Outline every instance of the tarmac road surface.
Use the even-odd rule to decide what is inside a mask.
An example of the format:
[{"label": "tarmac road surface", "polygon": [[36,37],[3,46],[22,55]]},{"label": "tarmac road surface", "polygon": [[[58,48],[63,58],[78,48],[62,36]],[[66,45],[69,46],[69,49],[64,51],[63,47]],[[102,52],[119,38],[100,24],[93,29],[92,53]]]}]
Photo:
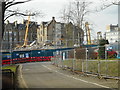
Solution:
[{"label": "tarmac road surface", "polygon": [[60,68],[53,65],[49,62],[39,62],[35,63],[30,63],[22,64],[22,75],[21,82],[19,83],[23,83],[23,88],[104,88],[106,90],[112,90],[109,88],[116,88],[118,87],[117,82],[116,80],[111,80],[99,79],[95,77],[91,77],[83,76],[77,74],[73,74],[72,72],[60,69]]}]

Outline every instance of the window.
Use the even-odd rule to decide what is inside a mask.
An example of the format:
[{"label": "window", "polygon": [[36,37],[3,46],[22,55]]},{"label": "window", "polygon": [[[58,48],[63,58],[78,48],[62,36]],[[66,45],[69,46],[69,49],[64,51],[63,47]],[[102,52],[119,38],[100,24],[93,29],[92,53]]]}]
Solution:
[{"label": "window", "polygon": [[24,58],[24,54],[20,54],[19,56],[20,58]]},{"label": "window", "polygon": [[42,38],[41,36],[41,40],[42,42]]},{"label": "window", "polygon": [[11,40],[9,41],[12,41],[12,37],[8,38]]},{"label": "window", "polygon": [[16,36],[16,32],[14,32],[14,36]]},{"label": "window", "polygon": [[41,52],[38,52],[39,55]]},{"label": "window", "polygon": [[12,34],[12,31],[9,31],[9,34]]},{"label": "window", "polygon": [[29,59],[29,54],[28,53],[25,54],[27,59],[28,57]]},{"label": "window", "polygon": [[14,38],[14,42],[15,41],[18,39]]}]

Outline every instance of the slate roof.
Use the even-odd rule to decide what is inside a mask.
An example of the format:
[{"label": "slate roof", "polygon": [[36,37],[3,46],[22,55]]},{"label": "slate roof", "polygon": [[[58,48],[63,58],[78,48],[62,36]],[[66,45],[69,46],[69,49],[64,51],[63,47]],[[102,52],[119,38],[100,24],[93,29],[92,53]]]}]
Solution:
[{"label": "slate roof", "polygon": [[[10,29],[8,28],[15,30],[13,29],[21,30],[25,30],[26,28],[26,24],[19,24],[15,25],[15,23],[8,23],[10,24],[5,24],[6,29]],[[37,28],[38,26],[36,22],[30,22],[29,27],[30,28],[34,25],[36,25]]]}]

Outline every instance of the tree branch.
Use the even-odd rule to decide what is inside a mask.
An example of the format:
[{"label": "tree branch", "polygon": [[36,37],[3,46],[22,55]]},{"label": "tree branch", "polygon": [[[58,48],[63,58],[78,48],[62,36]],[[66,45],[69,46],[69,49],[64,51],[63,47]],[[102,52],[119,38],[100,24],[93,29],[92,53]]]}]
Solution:
[{"label": "tree branch", "polygon": [[9,8],[11,6],[24,3],[26,2],[33,1],[31,0],[26,0],[18,2],[14,2],[17,0],[5,0],[7,1],[3,3],[5,3],[5,7],[4,11],[6,11],[5,14],[7,16],[4,17],[4,21],[8,19],[9,17],[14,16],[39,16],[43,17],[44,15],[43,13],[36,11],[32,11],[32,12],[34,13],[30,13],[31,11],[29,11],[25,12],[21,12],[17,9],[18,10],[10,10],[6,9]]},{"label": "tree branch", "polygon": [[[14,2],[14,0],[13,0],[13,2],[9,2],[6,4],[5,10],[10,7],[9,7],[17,4],[22,4],[22,3],[25,3],[33,0],[26,0],[26,1],[21,1],[21,2]],[[13,2],[14,2],[14,3]]]},{"label": "tree branch", "polygon": [[7,0],[9,1],[6,1],[6,5],[13,3],[15,0],[11,1]]},{"label": "tree branch", "polygon": [[16,12],[15,13],[8,15],[4,20],[4,21],[8,19],[10,17],[15,15],[18,16],[16,15],[28,16],[34,16],[35,14],[36,13],[31,14],[27,14]]},{"label": "tree branch", "polygon": [[120,5],[120,3],[114,3],[114,2],[111,4],[116,5]]},{"label": "tree branch", "polygon": [[120,0],[116,1],[114,0],[110,2],[108,1],[110,0],[101,0],[102,5],[98,7],[101,7],[95,10],[98,12],[99,12],[113,5],[120,5],[119,1],[120,3]]},{"label": "tree branch", "polygon": [[40,11],[39,12],[37,11],[32,11],[33,13],[28,13],[31,12],[31,11],[24,12],[20,12],[17,8],[17,10],[5,10],[7,11],[6,14],[8,11],[8,15],[5,17],[4,21],[8,19],[10,17],[15,15],[16,16],[38,16],[43,17],[44,15],[45,14]]}]

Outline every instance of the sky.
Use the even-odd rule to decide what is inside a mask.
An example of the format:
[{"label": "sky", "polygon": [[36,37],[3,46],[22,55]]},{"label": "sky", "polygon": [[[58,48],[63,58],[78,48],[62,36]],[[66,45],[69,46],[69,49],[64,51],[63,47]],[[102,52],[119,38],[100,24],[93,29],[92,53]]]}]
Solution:
[{"label": "sky", "polygon": [[[14,9],[18,8],[20,11],[24,11],[28,10],[32,12],[35,11],[39,11],[41,12],[46,16],[42,17],[31,17],[32,22],[33,21],[37,21],[39,25],[42,21],[50,21],[54,15],[54,18],[55,16],[56,21],[61,21],[60,17],[59,19],[61,12],[60,14],[60,10],[62,10],[70,1],[74,1],[72,0],[34,0],[23,4],[15,5],[17,6],[13,6],[9,9]],[[112,5],[114,6],[111,6],[104,10],[99,12],[95,12],[90,14],[86,17],[86,20],[89,22],[91,30],[91,34],[92,38],[96,38],[96,34],[99,30],[100,31],[104,34],[105,31],[106,33],[106,26],[112,24],[118,24],[118,7],[116,5]],[[22,22],[23,19],[27,19],[27,17],[12,17],[8,19],[10,20],[8,21],[13,22],[17,20],[18,22]],[[93,2],[92,7],[91,5],[91,9],[93,9],[102,5],[102,3],[97,0],[89,0]],[[23,0],[18,0],[21,1]]]}]

